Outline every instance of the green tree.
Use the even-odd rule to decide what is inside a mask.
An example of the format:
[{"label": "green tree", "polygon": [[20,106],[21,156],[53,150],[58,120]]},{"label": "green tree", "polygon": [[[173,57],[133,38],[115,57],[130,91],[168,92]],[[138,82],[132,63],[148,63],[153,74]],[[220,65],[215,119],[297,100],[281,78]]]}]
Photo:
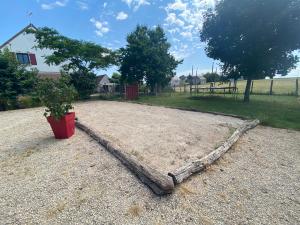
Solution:
[{"label": "green tree", "polygon": [[79,98],[82,99],[87,99],[91,96],[90,95],[94,93],[97,86],[96,77],[97,76],[93,73],[89,72],[82,73],[84,72],[79,71],[77,72],[70,73],[70,77],[71,77],[70,83],[75,87],[78,93]]},{"label": "green tree", "polygon": [[[96,83],[96,75],[92,74],[95,70],[104,69],[112,65],[116,65],[116,54],[112,51],[97,44],[90,42],[75,40],[59,34],[56,30],[46,27],[35,30],[29,30],[28,33],[34,33],[37,40],[37,48],[47,48],[54,51],[51,55],[45,57],[45,61],[48,65],[53,64],[58,65],[62,64],[65,71],[71,73],[71,82],[75,87],[79,94],[80,98],[86,98],[88,93],[92,93],[94,91]],[[92,84],[94,81],[95,85]]]},{"label": "green tree", "polygon": [[220,77],[217,73],[213,73],[210,72],[206,73],[202,76],[205,77],[207,82],[216,82],[220,81]]},{"label": "green tree", "polygon": [[38,71],[34,70],[28,71],[25,66],[18,63],[14,54],[10,52],[7,48],[2,53],[0,50],[0,110],[14,109],[18,107],[17,103],[17,99],[19,95],[29,95],[34,93],[36,85],[37,85],[38,81],[37,75]]},{"label": "green tree", "polygon": [[252,80],[264,78],[267,76],[272,77],[277,74],[285,75],[294,67],[298,61],[298,57],[294,54],[294,50],[299,50],[300,46],[300,0],[220,0],[216,6],[215,10],[208,10],[205,17],[205,21],[200,36],[202,41],[207,43],[206,52],[208,56],[223,63],[223,74],[236,78],[243,76],[248,81],[244,93],[244,102],[250,101],[250,88]]},{"label": "green tree", "polygon": [[116,72],[115,71],[112,75],[111,79],[110,77],[110,82],[117,84],[120,84],[121,82],[121,74],[120,74]]},{"label": "green tree", "polygon": [[137,26],[135,30],[127,36],[127,44],[125,48],[121,49],[121,64],[120,71],[122,75],[122,80],[129,83],[145,81],[150,88],[152,93],[157,91],[157,87],[162,87],[166,86],[175,74],[174,71],[176,68],[182,61],[178,61],[169,53],[170,45],[167,41],[165,34],[162,28],[158,26],[158,27],[151,29],[145,26]]}]

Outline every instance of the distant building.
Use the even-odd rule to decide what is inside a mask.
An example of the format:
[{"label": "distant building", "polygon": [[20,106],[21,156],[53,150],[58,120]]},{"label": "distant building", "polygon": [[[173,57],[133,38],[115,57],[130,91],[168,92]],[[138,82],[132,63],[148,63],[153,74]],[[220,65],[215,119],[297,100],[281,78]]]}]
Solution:
[{"label": "distant building", "polygon": [[40,77],[41,76],[54,78],[60,76],[60,71],[62,68],[61,66],[49,65],[45,63],[45,56],[51,55],[53,51],[49,49],[41,49],[33,47],[37,44],[36,40],[35,35],[30,33],[30,34],[26,33],[27,30],[30,29],[36,30],[37,29],[34,25],[30,24],[24,28],[13,36],[0,46],[1,51],[7,48],[10,52],[14,53],[19,63],[26,65],[29,70],[34,68],[38,69]]},{"label": "distant building", "polygon": [[180,85],[180,79],[179,78],[175,76],[175,77],[172,78],[170,82],[171,87],[178,86]]},{"label": "distant building", "polygon": [[108,76],[105,74],[106,75],[101,75],[97,76],[97,92],[102,93],[112,92],[113,91],[115,86],[114,83],[111,83]]},{"label": "distant building", "polygon": [[205,77],[201,76],[192,76],[190,75],[186,76],[182,75],[181,77],[180,75],[180,80],[184,82],[189,84],[196,85],[206,84],[207,81]]}]

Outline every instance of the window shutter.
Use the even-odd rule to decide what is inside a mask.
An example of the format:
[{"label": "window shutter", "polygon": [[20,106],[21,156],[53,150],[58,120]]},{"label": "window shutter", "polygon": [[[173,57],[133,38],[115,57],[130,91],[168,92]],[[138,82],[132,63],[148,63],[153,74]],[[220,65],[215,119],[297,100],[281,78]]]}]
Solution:
[{"label": "window shutter", "polygon": [[30,53],[29,56],[31,65],[37,65],[36,57],[35,54]]}]

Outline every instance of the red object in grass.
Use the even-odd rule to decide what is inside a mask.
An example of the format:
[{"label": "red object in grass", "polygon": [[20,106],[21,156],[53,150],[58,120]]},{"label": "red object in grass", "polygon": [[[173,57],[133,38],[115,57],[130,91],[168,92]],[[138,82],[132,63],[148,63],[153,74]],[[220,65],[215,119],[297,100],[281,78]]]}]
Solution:
[{"label": "red object in grass", "polygon": [[133,100],[138,98],[139,94],[139,88],[138,84],[133,84],[131,85],[126,85],[125,90],[126,96],[125,96],[127,100]]},{"label": "red object in grass", "polygon": [[55,118],[51,116],[47,117],[47,121],[49,122],[53,132],[56,139],[66,139],[70,137],[74,134],[75,130],[75,112],[71,112],[60,118],[62,119],[56,120]]}]

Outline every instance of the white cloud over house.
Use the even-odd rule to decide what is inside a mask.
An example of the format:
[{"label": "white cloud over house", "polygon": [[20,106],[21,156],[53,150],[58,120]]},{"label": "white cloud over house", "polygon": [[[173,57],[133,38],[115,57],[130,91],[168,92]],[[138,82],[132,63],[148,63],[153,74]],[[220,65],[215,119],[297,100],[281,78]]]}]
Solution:
[{"label": "white cloud over house", "polygon": [[128,14],[126,14],[126,13],[122,11],[118,13],[116,17],[117,20],[125,20],[128,18]]}]

